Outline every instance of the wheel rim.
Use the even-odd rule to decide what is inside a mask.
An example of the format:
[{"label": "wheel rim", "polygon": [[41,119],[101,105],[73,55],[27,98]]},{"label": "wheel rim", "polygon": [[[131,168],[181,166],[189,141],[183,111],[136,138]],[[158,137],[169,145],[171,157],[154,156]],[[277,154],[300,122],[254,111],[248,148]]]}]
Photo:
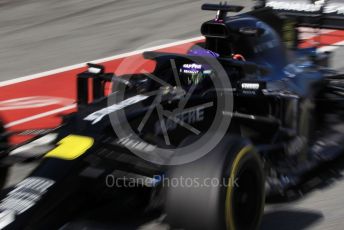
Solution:
[{"label": "wheel rim", "polygon": [[240,151],[233,162],[230,177],[230,185],[227,190],[226,201],[226,225],[228,230],[239,230],[246,229],[248,230],[255,229],[259,222],[263,206],[263,192],[261,188],[261,179],[257,170],[257,166],[255,161],[248,161],[242,166],[240,162],[246,155],[252,151],[251,147],[247,146]]},{"label": "wheel rim", "polygon": [[233,191],[233,201],[232,199],[234,222],[237,230],[246,229],[254,229],[257,224],[259,214],[256,213],[260,212],[261,204],[261,192],[257,190],[260,186],[258,177],[253,169],[248,168],[242,170],[238,175],[238,186],[235,187]]}]

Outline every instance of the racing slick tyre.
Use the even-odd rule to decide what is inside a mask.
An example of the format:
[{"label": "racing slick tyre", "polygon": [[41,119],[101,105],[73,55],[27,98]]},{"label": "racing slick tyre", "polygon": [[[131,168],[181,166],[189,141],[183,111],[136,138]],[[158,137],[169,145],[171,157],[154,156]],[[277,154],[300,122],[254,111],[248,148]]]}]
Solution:
[{"label": "racing slick tyre", "polygon": [[[166,200],[165,204],[166,218],[167,222],[174,228],[205,230],[220,230],[224,229],[231,230],[254,230],[259,228],[264,209],[265,199],[265,181],[263,168],[261,160],[254,148],[248,141],[240,137],[225,136],[215,149],[205,156],[198,160],[188,164],[171,167],[167,172],[167,177],[168,181],[165,180],[164,185]],[[190,141],[190,138],[183,143]]]},{"label": "racing slick tyre", "polygon": [[[6,135],[5,137],[5,129],[3,124],[1,120],[0,121],[0,160],[5,156],[7,148],[8,148],[8,139]],[[0,189],[2,189],[4,186],[5,185],[8,174],[9,168],[7,167],[2,166],[0,161]]]}]

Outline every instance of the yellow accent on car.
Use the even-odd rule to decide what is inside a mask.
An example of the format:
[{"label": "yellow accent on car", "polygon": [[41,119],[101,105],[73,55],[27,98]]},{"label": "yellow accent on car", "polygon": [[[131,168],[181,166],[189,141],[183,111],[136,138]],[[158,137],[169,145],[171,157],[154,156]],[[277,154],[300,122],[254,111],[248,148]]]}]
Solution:
[{"label": "yellow accent on car", "polygon": [[58,142],[58,146],[46,154],[45,157],[57,158],[65,160],[73,160],[79,157],[85,153],[86,151],[92,147],[94,143],[94,139],[90,137],[74,135],[69,135]]},{"label": "yellow accent on car", "polygon": [[[226,207],[225,205],[226,211],[226,221],[227,229],[230,230],[236,230],[234,223],[233,212],[231,202],[233,199],[233,187],[235,186],[228,186],[226,197]],[[251,151],[252,151],[253,147],[251,146],[247,146],[243,148],[242,148],[234,160],[232,165],[232,169],[230,175],[230,181],[235,180],[235,176],[237,175],[238,171],[239,164],[241,160],[245,155]]]}]

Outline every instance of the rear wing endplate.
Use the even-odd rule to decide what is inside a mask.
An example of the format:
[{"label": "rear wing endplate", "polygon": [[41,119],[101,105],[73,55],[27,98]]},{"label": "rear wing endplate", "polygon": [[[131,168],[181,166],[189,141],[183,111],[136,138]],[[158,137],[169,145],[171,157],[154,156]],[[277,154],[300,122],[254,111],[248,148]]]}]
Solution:
[{"label": "rear wing endplate", "polygon": [[344,30],[344,1],[340,0],[310,0],[306,1],[302,0],[264,0],[260,2],[260,7],[267,7],[271,8],[281,16],[291,19],[296,21],[299,26],[308,27],[318,28],[333,29]]}]

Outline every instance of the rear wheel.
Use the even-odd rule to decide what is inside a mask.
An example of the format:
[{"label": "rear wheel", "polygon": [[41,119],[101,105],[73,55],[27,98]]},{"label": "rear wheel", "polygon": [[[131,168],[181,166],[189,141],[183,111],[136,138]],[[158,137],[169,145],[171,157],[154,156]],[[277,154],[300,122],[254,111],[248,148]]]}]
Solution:
[{"label": "rear wheel", "polygon": [[174,227],[188,229],[203,229],[254,230],[259,228],[260,223],[263,212],[265,200],[265,189],[263,168],[260,158],[250,143],[246,140],[239,137],[235,137],[225,136],[218,146],[207,155],[199,160],[188,164],[171,168],[168,172],[169,183],[165,183],[167,221]]},{"label": "rear wheel", "polygon": [[[8,143],[8,139],[6,135],[5,134],[5,129],[3,124],[1,120],[0,121],[0,160],[7,154]],[[7,167],[2,166],[0,161],[0,189],[2,189],[4,186],[5,185],[8,174],[9,168]]]}]

